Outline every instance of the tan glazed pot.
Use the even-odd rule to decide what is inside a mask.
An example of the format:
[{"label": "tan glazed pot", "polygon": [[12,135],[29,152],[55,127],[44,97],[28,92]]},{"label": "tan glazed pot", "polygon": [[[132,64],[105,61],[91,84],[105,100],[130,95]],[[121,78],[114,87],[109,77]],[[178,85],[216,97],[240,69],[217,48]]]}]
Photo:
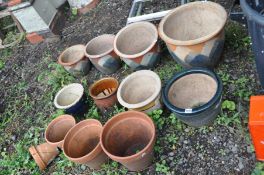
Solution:
[{"label": "tan glazed pot", "polygon": [[184,67],[214,67],[218,62],[223,50],[224,44],[224,27],[226,23],[227,19],[227,14],[224,8],[220,5],[216,3],[208,1],[204,2],[199,1],[186,4],[178,7],[173,10],[166,16],[162,19],[160,23],[158,28],[160,37],[164,40],[166,44],[168,49],[174,60]]}]

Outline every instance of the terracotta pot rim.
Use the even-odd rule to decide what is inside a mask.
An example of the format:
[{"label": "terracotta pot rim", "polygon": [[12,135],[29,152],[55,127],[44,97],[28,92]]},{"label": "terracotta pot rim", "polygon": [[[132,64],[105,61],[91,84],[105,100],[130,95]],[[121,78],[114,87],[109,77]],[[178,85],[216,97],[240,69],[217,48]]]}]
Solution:
[{"label": "terracotta pot rim", "polygon": [[[68,156],[63,150],[65,156],[70,160],[75,162],[79,162],[83,160],[82,159],[89,157],[91,158],[85,160],[87,161],[87,162],[93,159],[95,155],[95,153],[99,151],[100,147],[101,147],[100,140],[99,140],[98,144],[96,146],[92,151],[85,155],[81,157],[78,157],[76,158]],[[71,134],[71,132],[73,132],[75,128],[79,127],[82,123],[84,123],[92,121],[97,123],[97,125],[103,128],[103,126],[100,121],[99,121],[95,119],[88,119],[84,120],[78,123],[73,127],[70,129],[66,135],[64,140],[66,140],[69,134]],[[63,149],[64,150],[65,144],[65,142],[64,142],[62,147]],[[84,127],[88,127],[86,126],[88,125],[84,126]],[[93,125],[95,125],[94,123]],[[80,127],[79,129],[81,129]]]},{"label": "terracotta pot rim", "polygon": [[74,122],[74,125],[76,125],[76,121],[74,117],[70,115],[64,114],[66,115],[61,115],[51,121],[47,127],[45,131],[45,139],[47,143],[54,146],[59,146],[57,145],[63,144],[64,139],[60,141],[56,142],[53,142],[49,141],[48,136],[49,131],[51,127],[59,121],[62,120],[70,120]]},{"label": "terracotta pot rim", "polygon": [[[191,45],[199,44],[209,40],[218,34],[222,31],[226,23],[227,19],[227,14],[224,8],[220,5],[214,2],[206,1],[207,2],[196,1],[198,2],[193,2],[182,5],[176,8],[167,14],[161,21],[158,28],[159,34],[160,37],[167,43],[174,45],[180,45],[184,46]],[[211,33],[205,36],[192,40],[183,41],[179,40],[176,40],[166,35],[163,29],[165,23],[170,16],[179,11],[181,11],[188,7],[193,6],[202,5],[200,4],[205,4],[209,6],[215,6],[220,12],[221,10],[225,19],[221,25],[219,25],[218,29]]]},{"label": "terracotta pot rim", "polygon": [[[60,90],[58,91],[54,99],[54,104],[56,108],[61,109],[67,109],[73,106],[77,103],[79,102],[83,95],[84,93],[84,89],[82,85],[78,83],[72,83],[70,84],[65,86]],[[57,100],[60,94],[66,89],[72,86],[79,86],[81,88],[81,92],[80,92],[82,95],[79,95],[81,96],[77,98],[73,103],[66,106],[62,106],[57,103]]]},{"label": "terracotta pot rim", "polygon": [[[142,112],[136,111],[126,111],[121,113],[120,113],[114,116],[106,122],[101,133],[100,139],[100,143],[103,150],[111,159],[114,159],[119,161],[128,160],[134,159],[142,154],[148,150],[155,141],[156,134],[155,127],[155,126],[151,118],[146,114]],[[133,113],[136,115],[141,115],[141,117],[147,120],[151,126],[152,131],[153,129],[153,134],[149,142],[142,150],[137,153],[130,156],[123,157],[117,156],[114,155],[107,151],[107,150],[104,146],[103,142],[102,137],[105,131],[104,129],[112,122],[117,118],[121,118],[126,116],[124,115],[129,113]]]},{"label": "terracotta pot rim", "polygon": [[[119,83],[117,79],[112,77],[105,77],[107,78],[103,78],[95,82],[90,86],[89,91],[90,96],[94,99],[99,100],[105,99],[113,95],[117,92],[119,85]],[[103,97],[98,97],[93,95],[92,92],[91,93],[93,87],[103,81],[104,81],[106,80],[112,80],[116,82],[117,86],[117,88],[108,95]]]},{"label": "terracotta pot rim", "polygon": [[[118,55],[121,57],[129,59],[134,59],[144,55],[148,52],[154,47],[158,40],[158,31],[155,25],[149,22],[135,22],[137,23],[133,23],[128,25],[120,30],[117,34],[114,41],[114,50],[117,54]],[[136,54],[130,55],[125,54],[119,51],[116,45],[117,44],[117,40],[120,35],[126,30],[131,27],[135,26],[138,25],[142,25],[149,26],[153,28],[155,32],[155,38],[148,48],[141,52]]]},{"label": "terracotta pot rim", "polygon": [[102,37],[108,36],[113,37],[113,42],[114,44],[115,35],[111,34],[104,34],[99,36],[98,36],[94,38],[87,43],[85,47],[85,52],[84,52],[86,57],[91,58],[89,59],[94,59],[102,57],[109,54],[113,51],[114,51],[114,47],[113,47],[105,52],[101,54],[96,55],[92,55],[87,53],[87,47],[93,42]]},{"label": "terracotta pot rim", "polygon": [[60,55],[58,59],[58,63],[64,66],[69,66],[73,65],[77,63],[85,57],[85,50],[83,52],[82,57],[79,58],[71,62],[66,63],[62,61],[62,58],[66,52],[70,49],[74,48],[75,47],[83,47],[84,50],[85,48],[85,45],[81,44],[76,44],[78,45],[74,45],[69,47],[63,51]]},{"label": "terracotta pot rim", "polygon": [[31,155],[37,164],[40,168],[42,170],[44,170],[46,167],[47,166],[45,162],[44,162],[39,154],[39,153],[35,146],[31,146],[29,149],[29,151]]},{"label": "terracotta pot rim", "polygon": [[[155,99],[159,96],[159,95],[161,91],[161,81],[159,77],[155,72],[148,70],[139,70],[141,71],[137,71],[129,75],[123,80],[119,86],[117,93],[117,97],[120,104],[125,107],[129,109],[134,109],[141,108],[156,100]],[[154,78],[155,79],[157,84],[156,85],[157,87],[155,92],[147,99],[142,102],[135,104],[130,104],[128,103],[122,98],[121,91],[125,83],[129,83],[129,82],[134,76],[138,76],[136,75],[140,75],[144,76],[148,75]]]}]

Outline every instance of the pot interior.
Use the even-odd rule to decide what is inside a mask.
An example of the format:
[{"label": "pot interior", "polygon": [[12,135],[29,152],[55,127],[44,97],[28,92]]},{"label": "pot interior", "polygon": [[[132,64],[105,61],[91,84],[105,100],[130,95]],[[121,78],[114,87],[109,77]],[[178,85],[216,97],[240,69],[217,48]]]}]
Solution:
[{"label": "pot interior", "polygon": [[207,103],[215,96],[217,89],[217,83],[214,78],[211,77],[207,75],[199,73],[194,73],[196,74],[190,74],[183,77],[175,81],[170,88],[168,94],[168,96],[170,103],[179,108],[186,109],[192,109],[203,105]]},{"label": "pot interior", "polygon": [[118,89],[118,84],[117,80],[113,79],[102,79],[104,80],[100,80],[94,84],[92,86],[90,90],[90,95],[95,98],[103,98],[107,97],[111,95],[115,92],[116,92],[117,87]]},{"label": "pot interior", "polygon": [[80,45],[76,45],[76,46],[69,47],[63,54],[61,58],[61,61],[64,63],[68,63],[75,62],[77,60],[81,60],[84,56],[84,46]]},{"label": "pot interior", "polygon": [[120,33],[118,35],[116,41],[116,46],[117,50],[123,54],[128,55],[134,55],[142,52],[149,48],[153,43],[157,41],[157,29],[151,24],[145,23],[141,23],[135,24],[137,23],[133,24],[132,24]]},{"label": "pot interior", "polygon": [[86,51],[88,55],[100,55],[108,52],[112,50],[113,50],[113,45],[115,36],[113,35],[102,35],[98,37],[93,39],[88,43],[86,47]]},{"label": "pot interior", "polygon": [[165,22],[163,28],[164,33],[170,38],[176,40],[182,41],[186,41],[198,39],[204,37],[213,33],[217,31],[222,27],[226,20],[225,15],[225,11],[217,5],[213,5],[210,3],[203,2],[205,3],[191,3],[185,6],[185,8],[181,8],[170,15]]},{"label": "pot interior", "polygon": [[60,93],[57,98],[57,104],[61,106],[68,106],[74,103],[83,96],[83,90],[81,86],[73,85],[74,86],[69,86],[62,91]]}]

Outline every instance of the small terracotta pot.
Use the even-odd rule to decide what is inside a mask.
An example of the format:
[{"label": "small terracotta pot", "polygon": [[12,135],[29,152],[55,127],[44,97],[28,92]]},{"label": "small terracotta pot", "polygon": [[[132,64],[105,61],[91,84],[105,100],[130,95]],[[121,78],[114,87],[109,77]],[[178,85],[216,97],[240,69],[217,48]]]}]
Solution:
[{"label": "small terracotta pot", "polygon": [[96,7],[100,1],[101,0],[80,0],[82,1],[78,0],[79,1],[73,0],[68,0],[69,3],[72,8],[76,8],[78,9],[78,13],[85,14],[91,10],[92,9]]},{"label": "small terracotta pot", "polygon": [[48,165],[50,163],[58,156],[59,152],[58,148],[47,143],[44,143],[37,146],[31,146],[29,149],[30,154],[31,154],[38,166],[39,166],[40,170],[44,170]]},{"label": "small terracotta pot", "polygon": [[100,144],[100,135],[102,131],[102,124],[98,121],[93,119],[89,119],[80,122],[72,128],[71,129],[67,134],[64,140],[63,149],[64,153],[68,159],[76,163],[83,164],[85,164],[94,169],[100,169],[101,165],[106,162],[108,158],[107,156],[103,151]]},{"label": "small terracotta pot", "polygon": [[118,114],[109,120],[105,125],[102,132],[100,142],[105,153],[112,159],[122,164],[132,171],[138,171],[146,169],[151,163],[153,158],[153,149],[155,141],[155,127],[153,121],[145,114],[141,112],[133,111],[129,111]]},{"label": "small terracotta pot", "polygon": [[107,74],[111,74],[117,71],[121,66],[121,61],[119,57],[114,51],[113,46],[115,35],[105,34],[95,38],[88,42],[86,46],[86,55],[97,69],[103,73]]},{"label": "small terracotta pot", "polygon": [[94,100],[94,101],[98,108],[102,109],[106,109],[110,107],[111,107],[117,103],[117,90],[119,85],[118,81],[114,78],[108,77],[110,78],[104,78],[99,80],[92,85],[91,86],[89,90],[90,95]]},{"label": "small terracotta pot", "polygon": [[160,108],[162,107],[160,99],[161,85],[161,81],[159,77],[155,72],[148,70],[142,70],[133,73],[126,77],[121,83],[118,89],[117,96],[119,103],[123,106],[129,109],[139,111],[145,112],[147,113]]},{"label": "small terracotta pot", "polygon": [[87,107],[86,106],[85,100],[86,100],[84,93],[84,89],[82,85],[77,83],[72,83],[74,84],[70,84],[62,88],[56,95],[54,100],[54,104],[56,108],[66,110],[66,113],[69,114],[80,114],[84,113]]},{"label": "small terracotta pot", "polygon": [[159,49],[157,42],[158,38],[158,34],[156,26],[149,22],[138,22],[129,25],[120,30],[116,36],[114,43],[114,49],[116,53],[120,56],[122,60],[134,70],[147,69],[154,67],[158,62],[160,58]]},{"label": "small terracotta pot", "polygon": [[47,128],[45,132],[45,140],[51,145],[56,146],[60,148],[62,148],[64,138],[69,130],[76,124],[75,118],[70,115],[62,115],[58,117],[51,121]]},{"label": "small terracotta pot", "polygon": [[68,48],[62,52],[58,59],[58,63],[63,66],[67,71],[75,76],[78,76],[85,75],[89,72],[90,68],[90,63],[89,59],[85,56],[85,46],[83,45],[75,45]]},{"label": "small terracotta pot", "polygon": [[224,47],[224,28],[227,18],[227,14],[224,8],[220,5],[216,3],[208,1],[206,2],[200,2],[200,1],[186,4],[178,7],[173,10],[166,16],[162,19],[159,25],[159,34],[162,39],[166,42],[168,49],[174,60],[175,60],[184,67],[214,67],[218,62]]}]

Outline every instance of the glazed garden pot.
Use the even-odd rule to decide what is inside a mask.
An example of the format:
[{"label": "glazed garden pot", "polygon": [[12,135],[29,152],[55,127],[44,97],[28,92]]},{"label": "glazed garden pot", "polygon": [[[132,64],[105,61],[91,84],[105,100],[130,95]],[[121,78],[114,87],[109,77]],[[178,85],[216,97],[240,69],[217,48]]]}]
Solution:
[{"label": "glazed garden pot", "polygon": [[89,72],[90,68],[90,63],[89,59],[85,56],[85,46],[83,45],[75,45],[68,48],[62,52],[58,59],[58,63],[63,66],[67,71],[75,76],[81,76],[85,75]]},{"label": "glazed garden pot", "polygon": [[173,10],[166,16],[162,19],[160,23],[158,28],[160,37],[164,40],[166,44],[168,49],[174,60],[184,67],[188,68],[195,67],[205,67],[210,68],[215,66],[218,62],[224,47],[224,27],[226,23],[227,18],[227,14],[224,8],[220,5],[216,3],[208,1],[204,2],[199,1],[186,4],[178,7]]},{"label": "glazed garden pot", "polygon": [[89,90],[90,95],[93,99],[98,108],[102,109],[103,110],[114,106],[117,102],[117,90],[119,85],[118,81],[114,78],[108,77],[110,78],[104,78],[97,81],[92,85],[91,86]]},{"label": "glazed garden pot", "polygon": [[152,162],[153,156],[153,151],[155,140],[155,127],[153,121],[144,113],[136,111],[129,111],[118,114],[110,119],[105,125],[101,135],[100,142],[105,153],[113,160],[121,163],[131,171],[138,171],[146,169]]},{"label": "glazed garden pot", "polygon": [[185,123],[191,126],[196,127],[200,127],[212,123],[219,113],[221,108],[222,90],[223,89],[221,79],[213,72],[207,69],[199,68],[193,68],[181,72],[176,74],[167,84],[163,91],[163,101],[166,106],[181,120]]},{"label": "glazed garden pot", "polygon": [[51,121],[46,129],[45,134],[45,140],[46,140],[48,144],[61,148],[63,144],[64,138],[69,130],[76,124],[76,122],[73,116],[69,115],[62,115],[58,117]]},{"label": "glazed garden pot", "polygon": [[117,71],[121,66],[121,61],[119,57],[114,51],[113,45],[114,41],[115,35],[105,34],[95,38],[88,42],[86,46],[86,55],[90,60],[95,67],[100,71],[105,74],[111,74]]},{"label": "glazed garden pot", "polygon": [[77,83],[72,83],[74,84],[70,84],[62,88],[56,95],[54,100],[54,104],[56,108],[65,110],[67,114],[75,114],[79,115],[83,114],[86,110],[87,106],[85,100],[86,102],[86,98],[84,94],[84,89],[82,85]]},{"label": "glazed garden pot", "polygon": [[104,153],[101,147],[100,142],[100,135],[103,129],[102,125],[99,121],[92,119],[88,119],[80,122],[72,128],[70,130],[67,134],[64,140],[63,147],[64,154],[65,154],[68,159],[76,163],[83,164],[85,164],[91,168],[96,169],[100,169],[101,165],[107,161],[108,159],[107,155]]},{"label": "glazed garden pot", "polygon": [[31,155],[34,159],[37,165],[39,166],[40,170],[44,170],[48,165],[50,163],[58,156],[59,152],[58,148],[55,146],[51,145],[47,143],[45,143],[35,146],[31,146],[29,149],[29,151]]},{"label": "glazed garden pot", "polygon": [[147,113],[157,109],[161,108],[160,94],[161,90],[161,81],[159,77],[155,72],[148,70],[141,70],[133,73],[126,77],[121,83],[118,89],[117,96],[119,103],[123,106],[131,110],[141,111]]},{"label": "glazed garden pot", "polygon": [[160,60],[159,47],[157,43],[158,39],[158,34],[156,26],[149,22],[138,22],[128,25],[120,30],[116,36],[114,43],[114,48],[115,52],[119,55],[124,62],[134,70],[147,69],[154,67],[158,62]]}]

